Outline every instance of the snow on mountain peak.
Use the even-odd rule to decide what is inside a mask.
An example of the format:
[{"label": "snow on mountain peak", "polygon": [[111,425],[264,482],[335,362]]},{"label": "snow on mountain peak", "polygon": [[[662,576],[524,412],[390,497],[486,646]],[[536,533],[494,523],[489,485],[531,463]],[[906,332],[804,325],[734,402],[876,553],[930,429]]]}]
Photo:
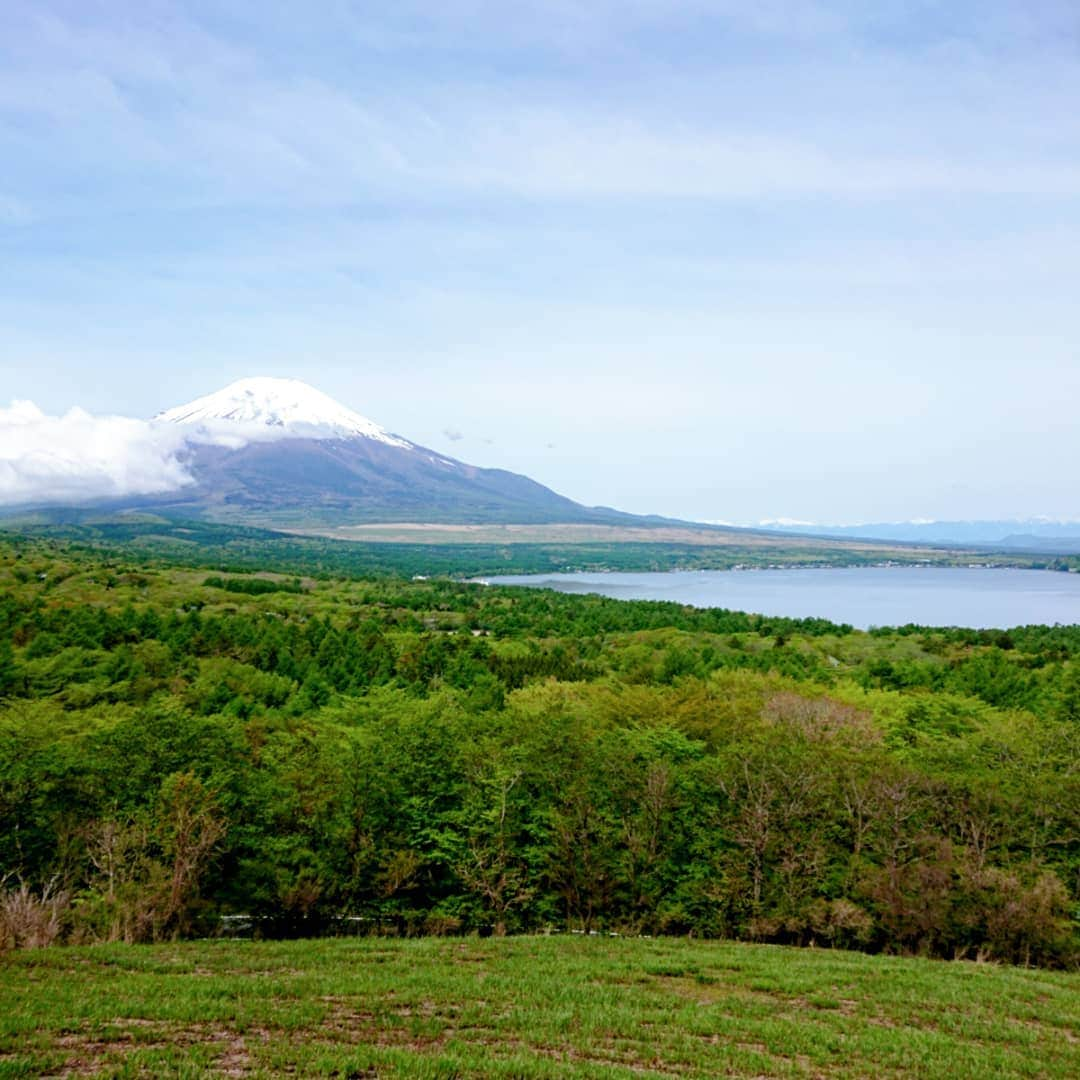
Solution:
[{"label": "snow on mountain peak", "polygon": [[263,435],[275,433],[280,437],[317,438],[328,439],[364,437],[402,448],[411,448],[412,444],[391,434],[375,423],[300,380],[270,377],[253,377],[239,380],[216,392],[158,414],[156,421],[216,428],[240,424],[250,432],[262,430]]}]

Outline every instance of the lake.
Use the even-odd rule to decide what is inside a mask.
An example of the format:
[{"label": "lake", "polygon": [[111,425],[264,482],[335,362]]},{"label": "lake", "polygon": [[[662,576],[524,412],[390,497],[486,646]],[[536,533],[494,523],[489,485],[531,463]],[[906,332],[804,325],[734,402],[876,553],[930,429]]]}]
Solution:
[{"label": "lake", "polygon": [[677,571],[662,573],[588,573],[498,576],[483,579],[491,583],[549,588],[569,593],[595,593],[618,599],[661,600],[701,607],[718,607],[777,616],[823,618],[861,628],[908,624],[1000,628],[1031,624],[1080,623],[1080,574],[1033,570],[937,567],[861,567],[851,568],[725,571]]}]

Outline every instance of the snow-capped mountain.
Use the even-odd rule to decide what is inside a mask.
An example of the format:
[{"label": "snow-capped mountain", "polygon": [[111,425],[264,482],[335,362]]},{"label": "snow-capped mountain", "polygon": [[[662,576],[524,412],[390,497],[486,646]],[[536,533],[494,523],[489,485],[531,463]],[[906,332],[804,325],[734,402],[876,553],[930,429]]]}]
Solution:
[{"label": "snow-capped mountain", "polygon": [[154,422],[191,427],[182,462],[193,482],[168,495],[145,497],[137,505],[211,518],[259,524],[297,526],[373,522],[494,523],[612,522],[630,519],[614,511],[587,508],[526,477],[505,471],[472,466],[408,441],[299,380],[260,377],[243,379],[216,392],[158,414]]},{"label": "snow-capped mountain", "polygon": [[157,414],[155,421],[218,428],[222,425],[240,424],[254,429],[266,428],[278,436],[323,439],[363,437],[401,448],[411,448],[413,444],[390,433],[369,419],[337,402],[326,394],[297,379],[254,377],[236,381],[216,392]]},{"label": "snow-capped mountain", "polygon": [[[239,380],[214,393],[157,414],[151,422],[119,421],[138,429],[141,441],[135,446],[167,474],[166,481],[149,487],[130,487],[125,495],[88,494],[79,501],[46,497],[19,504],[20,512],[51,506],[65,510],[119,511],[146,510],[178,517],[301,529],[366,523],[501,524],[593,523],[612,524],[647,520],[605,509],[585,507],[522,475],[467,464],[404,439],[300,380],[259,377]],[[120,459],[107,463],[119,475],[138,464],[133,453],[129,461],[121,444]]]}]

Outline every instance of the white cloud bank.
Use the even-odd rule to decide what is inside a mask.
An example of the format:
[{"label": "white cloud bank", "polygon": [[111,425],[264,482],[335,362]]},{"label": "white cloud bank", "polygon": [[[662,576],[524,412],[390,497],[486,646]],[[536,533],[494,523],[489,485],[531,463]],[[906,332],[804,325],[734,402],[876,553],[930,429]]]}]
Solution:
[{"label": "white cloud bank", "polygon": [[0,506],[48,502],[82,502],[86,500],[175,490],[193,482],[180,457],[191,434],[173,426],[117,416],[96,417],[77,407],[60,416],[48,416],[30,401],[14,401],[9,408],[0,408]]},{"label": "white cloud bank", "polygon": [[187,423],[93,415],[76,406],[60,417],[48,415],[31,401],[14,400],[8,408],[0,407],[0,507],[45,503],[82,503],[95,499],[171,492],[195,482],[186,466],[187,452],[196,445],[212,445],[235,450],[253,442],[264,442],[295,437],[326,437],[326,432],[317,426],[292,423],[278,426],[257,422],[215,420]]}]

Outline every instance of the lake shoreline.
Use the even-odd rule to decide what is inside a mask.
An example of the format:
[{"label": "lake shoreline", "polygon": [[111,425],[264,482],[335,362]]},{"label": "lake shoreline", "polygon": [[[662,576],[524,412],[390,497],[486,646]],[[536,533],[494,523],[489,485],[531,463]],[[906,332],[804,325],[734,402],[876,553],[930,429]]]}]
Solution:
[{"label": "lake shoreline", "polygon": [[838,567],[738,567],[726,570],[679,570],[637,573],[606,571],[487,576],[476,581],[492,585],[549,588],[568,593],[593,593],[617,599],[675,602],[696,607],[748,611],[772,617],[822,618],[864,629],[906,625],[959,626],[983,629],[1005,629],[1022,625],[1069,625],[1080,623],[1080,575],[1048,569],[972,565],[961,567],[886,565]]}]

